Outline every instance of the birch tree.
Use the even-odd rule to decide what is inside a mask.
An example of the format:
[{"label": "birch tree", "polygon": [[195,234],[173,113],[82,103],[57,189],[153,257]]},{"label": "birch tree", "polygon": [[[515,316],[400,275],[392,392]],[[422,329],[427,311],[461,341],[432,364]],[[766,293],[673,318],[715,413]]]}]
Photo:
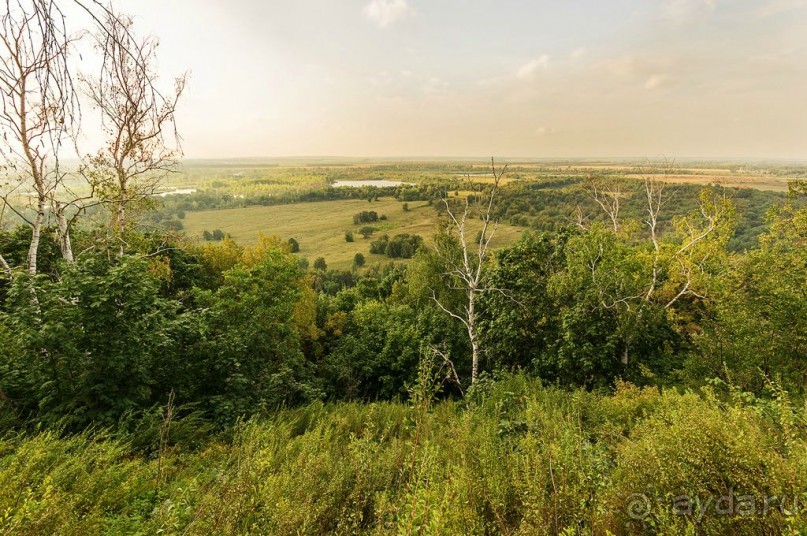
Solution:
[{"label": "birch tree", "polygon": [[[498,222],[493,216],[493,209],[507,166],[497,169],[493,158],[491,158],[492,186],[489,190],[473,197],[473,201],[466,196],[459,210],[450,203],[447,195],[442,198],[448,218],[448,223],[442,235],[438,236],[433,245],[434,252],[441,261],[446,270],[444,276],[452,289],[461,290],[464,295],[463,303],[458,309],[438,298],[436,290],[432,290],[432,299],[440,309],[463,325],[466,331],[471,348],[471,384],[477,382],[479,371],[479,362],[482,351],[480,347],[479,328],[480,311],[478,305],[478,299],[482,293],[494,290],[485,284],[484,276],[491,252],[491,242],[497,230]],[[481,228],[475,238],[469,221],[477,216],[481,221]]]},{"label": "birch tree", "polygon": [[158,42],[153,36],[138,40],[133,33],[132,18],[109,10],[104,13],[104,22],[95,35],[96,47],[104,59],[99,76],[83,78],[84,88],[92,103],[101,114],[102,126],[107,139],[103,147],[94,155],[89,158],[84,170],[103,202],[108,204],[113,214],[113,228],[120,234],[126,226],[129,208],[152,196],[159,182],[169,173],[175,170],[181,153],[175,121],[176,106],[185,88],[186,76],[177,77],[172,92],[164,94],[155,87],[156,74],[155,67]]},{"label": "birch tree", "polygon": [[[9,279],[13,278],[13,273],[11,267],[1,252],[0,253],[0,269]],[[5,201],[0,200],[0,232],[4,231],[4,219],[6,211],[6,205]]]},{"label": "birch tree", "polygon": [[[155,55],[157,43],[154,37],[138,41],[131,32],[131,18],[118,14],[97,0],[4,0],[0,7],[0,133],[3,137],[0,154],[8,185],[0,189],[0,201],[31,229],[31,241],[25,264],[28,273],[36,274],[42,232],[52,218],[63,259],[73,262],[71,230],[76,219],[89,206],[101,200],[115,205],[114,226],[124,227],[127,205],[150,195],[161,173],[173,169],[180,151],[166,147],[167,132],[178,140],[173,120],[177,101],[184,88],[185,77],[178,79],[173,92],[167,98],[155,88]],[[87,32],[70,33],[62,7],[78,6],[78,13],[86,16],[83,22],[97,26],[96,43],[102,58],[101,73],[92,86],[91,96],[101,111],[102,125],[111,140],[82,168],[91,185],[90,194],[78,195],[67,187],[66,173],[60,164],[61,154],[72,150],[77,156],[76,135],[87,118],[82,115],[76,90],[79,78],[74,46]],[[5,272],[8,264],[3,257],[0,266]]]},{"label": "birch tree", "polygon": [[[9,173],[15,177],[15,186],[3,194],[4,205],[10,208],[32,228],[32,235],[25,265],[29,273],[36,274],[39,245],[48,205],[54,201],[57,190],[65,175],[59,165],[59,153],[75,123],[76,97],[68,65],[68,56],[72,40],[67,32],[62,12],[52,0],[38,0],[31,2],[6,0],[0,22],[0,98],[2,102],[0,113],[0,128],[4,142],[1,151]],[[9,202],[11,196],[25,200],[33,215]]]},{"label": "birch tree", "polygon": [[[675,193],[664,180],[672,171],[674,164],[666,161],[660,169],[650,169],[643,180],[643,192],[646,202],[644,225],[647,231],[646,243],[635,243],[636,252],[621,251],[622,261],[612,262],[613,252],[602,245],[610,242],[592,237],[599,244],[599,249],[589,244],[589,251],[582,253],[580,257],[587,265],[588,278],[599,294],[601,307],[614,312],[624,344],[621,359],[623,366],[630,362],[630,348],[638,326],[650,309],[658,307],[667,311],[683,298],[688,296],[706,300],[706,281],[711,263],[717,260],[733,230],[733,205],[723,192],[705,189],[701,192],[697,209],[692,214],[674,220],[673,227],[664,240],[660,226],[660,215]],[[619,219],[619,197],[625,197],[619,187],[601,183],[590,190],[592,197],[611,220],[613,234],[620,234],[623,227]],[[629,241],[629,236],[621,236],[623,241]]]}]

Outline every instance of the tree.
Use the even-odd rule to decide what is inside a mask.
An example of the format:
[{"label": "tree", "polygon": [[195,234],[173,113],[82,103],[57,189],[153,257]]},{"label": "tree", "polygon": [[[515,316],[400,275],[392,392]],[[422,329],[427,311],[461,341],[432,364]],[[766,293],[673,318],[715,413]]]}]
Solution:
[{"label": "tree", "polygon": [[496,253],[496,261],[489,275],[489,284],[496,288],[507,289],[508,295],[497,292],[486,293],[483,297],[483,307],[488,312],[482,320],[482,337],[489,356],[495,365],[504,368],[525,368],[536,365],[541,378],[552,380],[561,378],[556,341],[561,330],[559,309],[548,285],[554,276],[565,268],[565,245],[570,236],[568,232],[556,233],[526,234],[518,241]]},{"label": "tree", "polygon": [[591,176],[586,179],[585,186],[591,196],[609,218],[611,222],[614,232],[618,232],[620,227],[619,216],[621,200],[624,195],[620,182],[616,181],[609,181],[597,176]]},{"label": "tree", "polygon": [[307,296],[306,281],[295,257],[287,253],[281,242],[262,237],[257,246],[245,249],[241,261],[225,273],[223,285],[213,292],[199,292],[198,298],[204,314],[209,343],[201,351],[206,361],[201,367],[208,378],[199,387],[219,421],[231,421],[238,417],[251,414],[261,409],[309,401],[320,396],[300,345],[301,333],[308,328],[300,317],[302,311],[309,308],[303,302]]},{"label": "tree", "polygon": [[[129,31],[130,22],[96,0],[89,2],[78,0],[7,0],[0,12],[1,39],[0,44],[0,97],[2,104],[0,115],[0,130],[7,145],[0,149],[6,168],[11,171],[12,181],[0,195],[4,208],[8,207],[32,229],[26,266],[29,273],[37,274],[37,258],[43,229],[50,214],[55,220],[55,231],[63,258],[69,262],[74,261],[70,233],[76,218],[94,203],[95,191],[87,195],[77,195],[65,181],[66,172],[60,164],[60,156],[68,151],[70,140],[78,156],[77,137],[84,116],[74,87],[77,79],[74,62],[87,60],[75,48],[75,44],[88,32],[70,33],[67,28],[67,18],[61,8],[66,4],[74,4],[88,16],[88,20],[100,27],[99,39],[103,41],[102,73],[108,73],[107,67],[114,57],[138,74],[144,87],[158,95],[153,89],[152,55],[140,48]],[[140,152],[130,150],[133,160],[150,161],[148,143],[154,144],[159,136],[149,137],[148,119],[135,113],[135,119],[125,121],[130,128],[118,141],[121,148],[128,136],[141,139]],[[132,102],[119,99],[120,109],[107,111],[112,115],[145,110]],[[125,85],[118,86],[116,81],[98,88],[97,95],[128,91]],[[165,104],[157,115],[173,118],[171,99],[157,100]],[[111,75],[102,74],[102,79],[111,80]]]},{"label": "tree", "polygon": [[364,266],[366,261],[364,255],[359,252],[354,255],[353,265],[358,268]]},{"label": "tree", "polygon": [[292,238],[291,237],[288,241],[288,242],[290,249],[289,249],[291,253],[296,253],[300,251],[300,247],[299,244],[296,239]]},{"label": "tree", "polygon": [[[685,296],[705,300],[706,280],[712,268],[719,267],[726,244],[734,229],[733,205],[724,192],[702,189],[696,210],[688,216],[675,219],[673,231],[662,237],[659,214],[671,197],[663,181],[659,180],[655,172],[644,179],[644,191],[647,202],[645,225],[647,229],[647,238],[634,241],[638,228],[624,225],[619,216],[621,200],[626,197],[620,185],[599,179],[590,185],[591,196],[609,217],[611,238],[604,233],[601,226],[596,225],[586,228],[579,219],[578,224],[585,232],[581,237],[571,241],[568,247],[569,273],[581,292],[583,287],[595,288],[599,307],[612,312],[622,341],[621,363],[626,366],[629,362],[632,345],[648,315],[653,316],[653,309],[669,310]],[[661,171],[665,176],[673,169],[668,162]]]},{"label": "tree", "polygon": [[365,239],[372,235],[375,231],[375,228],[370,226],[364,226],[359,229],[358,233]]},{"label": "tree", "polygon": [[[164,95],[154,87],[157,41],[153,36],[138,41],[132,32],[133,23],[130,17],[105,10],[103,26],[95,35],[96,47],[104,59],[98,78],[84,78],[84,89],[93,105],[100,111],[107,142],[96,154],[88,158],[83,169],[102,201],[111,205],[114,214],[113,225],[121,233],[126,224],[127,208],[149,198],[162,178],[175,169],[180,151],[175,121],[175,110],[186,84],[185,74],[175,79],[173,91]],[[174,147],[169,146],[169,136],[174,139]]]},{"label": "tree", "polygon": [[442,198],[449,221],[435,240],[433,248],[445,268],[443,275],[449,287],[462,289],[465,299],[460,310],[453,310],[438,298],[436,291],[432,290],[433,300],[445,313],[462,323],[466,330],[471,348],[471,384],[478,380],[480,354],[479,322],[480,312],[477,307],[479,295],[497,289],[487,286],[483,278],[490,253],[490,245],[498,226],[498,221],[493,219],[493,208],[507,165],[498,171],[491,157],[491,169],[493,176],[493,185],[485,194],[474,197],[473,204],[482,222],[482,228],[475,243],[469,239],[468,219],[471,214],[472,202],[466,197],[461,213],[455,213],[446,196]]},{"label": "tree", "polygon": [[324,258],[323,257],[319,257],[314,261],[313,266],[313,268],[320,271],[325,271],[327,268],[327,264]]},{"label": "tree", "polygon": [[[8,0],[0,20],[0,94],[3,103],[0,112],[0,130],[4,139],[4,146],[0,150],[7,166],[17,177],[16,184],[2,196],[3,202],[31,227],[32,233],[26,263],[28,273],[37,274],[37,256],[48,203],[52,203],[56,212],[60,215],[59,228],[61,232],[68,232],[63,220],[65,206],[56,199],[57,190],[62,183],[65,175],[59,164],[60,150],[71,130],[76,127],[74,122],[77,103],[68,66],[68,55],[73,38],[68,35],[61,12],[57,4],[50,0],[41,0],[31,3]],[[19,187],[30,188],[30,200],[34,213],[33,218],[28,218],[8,200]],[[65,258],[72,261],[72,250],[65,234],[61,244]],[[29,197],[26,192],[20,197]]]},{"label": "tree", "polygon": [[713,313],[705,320],[703,334],[697,337],[697,348],[687,365],[689,376],[697,380],[706,377],[719,377],[746,391],[759,392],[766,388],[772,380],[781,382],[786,389],[803,394],[807,391],[807,318],[807,207],[802,200],[807,194],[807,181],[790,183],[787,202],[769,213],[770,230],[761,236],[760,247],[737,257],[720,276],[716,285],[717,297]]},{"label": "tree", "polygon": [[[128,256],[109,258],[99,255],[68,266],[63,271],[59,280],[21,277],[14,279],[7,303],[7,312],[0,314],[0,324],[7,326],[17,343],[20,353],[12,364],[12,377],[21,378],[27,392],[18,394],[39,418],[52,423],[60,422],[79,427],[94,424],[113,425],[125,412],[150,406],[170,389],[180,387],[180,362],[187,362],[185,353],[177,350],[177,303],[160,298],[158,291],[161,282],[150,273],[145,259]],[[34,289],[37,301],[29,299]]]}]

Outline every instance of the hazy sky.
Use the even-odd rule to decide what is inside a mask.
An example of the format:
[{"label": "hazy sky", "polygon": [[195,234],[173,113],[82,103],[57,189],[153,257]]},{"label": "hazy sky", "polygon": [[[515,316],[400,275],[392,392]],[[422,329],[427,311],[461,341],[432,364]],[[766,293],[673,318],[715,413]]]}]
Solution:
[{"label": "hazy sky", "polygon": [[543,157],[584,156],[764,157],[807,158],[807,0],[177,0],[117,0],[114,5],[135,15],[137,31],[154,33],[161,39],[160,66],[165,75],[191,70],[190,86],[179,117],[187,157],[215,157],[317,155],[368,156],[510,156]]}]

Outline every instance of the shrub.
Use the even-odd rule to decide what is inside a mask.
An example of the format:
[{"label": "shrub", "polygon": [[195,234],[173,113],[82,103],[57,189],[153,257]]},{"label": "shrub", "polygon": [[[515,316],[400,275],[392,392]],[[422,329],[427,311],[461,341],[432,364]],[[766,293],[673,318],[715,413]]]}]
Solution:
[{"label": "shrub", "polygon": [[418,235],[399,234],[390,239],[388,235],[384,235],[379,239],[372,242],[370,248],[370,253],[386,255],[391,258],[412,258],[423,243],[422,237]]},{"label": "shrub", "polygon": [[378,221],[379,217],[376,211],[363,211],[353,215],[353,220],[354,224],[364,223],[368,223]]}]

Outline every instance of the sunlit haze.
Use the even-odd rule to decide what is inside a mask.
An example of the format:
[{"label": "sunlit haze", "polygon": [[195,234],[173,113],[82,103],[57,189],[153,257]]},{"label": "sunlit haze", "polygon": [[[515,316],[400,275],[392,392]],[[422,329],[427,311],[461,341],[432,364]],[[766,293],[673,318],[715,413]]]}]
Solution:
[{"label": "sunlit haze", "polygon": [[654,157],[662,154],[680,157],[807,158],[807,37],[807,0],[579,0],[564,2],[537,0],[274,0],[119,0],[114,6],[135,16],[136,31],[160,37],[160,69],[167,83],[171,75],[190,70],[190,86],[178,116],[186,156],[191,158],[269,156],[393,156]]}]

